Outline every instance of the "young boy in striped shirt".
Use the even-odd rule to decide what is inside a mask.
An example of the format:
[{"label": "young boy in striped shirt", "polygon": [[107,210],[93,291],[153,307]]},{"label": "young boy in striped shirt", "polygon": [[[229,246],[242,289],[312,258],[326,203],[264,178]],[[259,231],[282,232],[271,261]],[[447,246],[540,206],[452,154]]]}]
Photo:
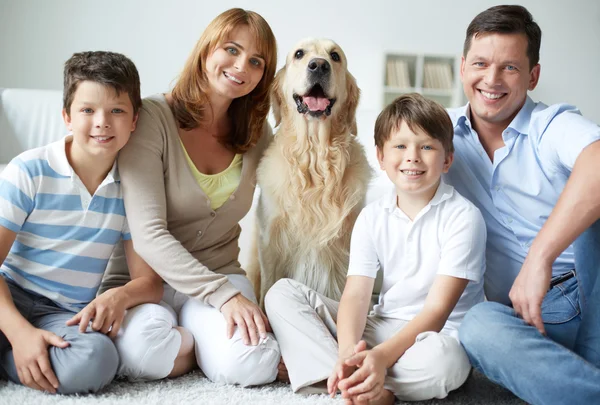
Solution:
[{"label": "young boy in striped shirt", "polygon": [[[0,176],[0,377],[43,391],[65,393],[95,392],[111,382],[119,366],[119,357],[111,338],[116,336],[127,308],[146,302],[159,302],[162,296],[162,281],[143,260],[135,254],[128,229],[116,161],[117,154],[126,143],[135,127],[141,102],[139,76],[134,64],[123,55],[109,52],[85,52],[74,54],[65,64],[64,76],[63,117],[70,134],[62,140],[43,147],[27,151],[13,159]],[[132,280],[123,287],[110,290],[96,297],[107,264],[115,245],[123,238]]]}]

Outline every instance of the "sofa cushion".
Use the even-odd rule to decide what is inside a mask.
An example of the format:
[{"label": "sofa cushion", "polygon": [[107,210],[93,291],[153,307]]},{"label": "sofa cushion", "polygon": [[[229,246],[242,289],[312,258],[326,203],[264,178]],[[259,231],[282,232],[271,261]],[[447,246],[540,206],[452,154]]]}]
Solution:
[{"label": "sofa cushion", "polygon": [[0,136],[2,140],[2,145],[0,149],[0,165],[5,164],[23,151],[45,145],[57,140],[66,135],[67,131],[62,118],[62,92],[53,90],[5,89],[0,89]]}]

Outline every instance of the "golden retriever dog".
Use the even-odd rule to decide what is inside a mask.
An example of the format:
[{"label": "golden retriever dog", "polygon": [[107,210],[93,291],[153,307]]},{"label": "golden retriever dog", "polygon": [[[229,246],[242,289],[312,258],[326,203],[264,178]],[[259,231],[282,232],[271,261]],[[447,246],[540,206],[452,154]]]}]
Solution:
[{"label": "golden retriever dog", "polygon": [[359,91],[354,78],[348,71],[346,56],[334,41],[321,39],[307,39],[302,41],[288,54],[285,65],[276,75],[272,91],[272,104],[277,130],[257,169],[257,181],[261,191],[257,212],[257,230],[258,263],[250,266],[249,274],[262,305],[267,291],[279,278],[292,278],[331,298],[339,300],[344,287],[348,266],[350,238],[353,225],[363,205],[367,187],[372,174],[363,149],[356,139],[357,134],[355,115],[359,99]]}]

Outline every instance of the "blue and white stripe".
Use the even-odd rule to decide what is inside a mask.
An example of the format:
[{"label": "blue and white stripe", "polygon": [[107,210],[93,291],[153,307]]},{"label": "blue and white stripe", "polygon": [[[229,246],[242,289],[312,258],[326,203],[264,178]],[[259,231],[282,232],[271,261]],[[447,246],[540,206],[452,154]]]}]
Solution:
[{"label": "blue and white stripe", "polygon": [[94,299],[100,284],[109,259],[117,241],[131,239],[126,222],[124,204],[116,164],[93,196],[89,194],[69,165],[65,152],[65,142],[70,141],[68,137],[48,146],[28,151],[15,158],[0,175],[0,225],[18,234],[7,257],[0,267],[0,272],[26,289],[47,297],[66,309],[78,311]]}]

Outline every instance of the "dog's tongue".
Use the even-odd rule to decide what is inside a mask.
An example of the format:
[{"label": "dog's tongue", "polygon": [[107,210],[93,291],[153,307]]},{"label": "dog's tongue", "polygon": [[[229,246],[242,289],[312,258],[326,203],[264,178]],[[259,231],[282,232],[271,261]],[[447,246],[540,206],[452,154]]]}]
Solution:
[{"label": "dog's tongue", "polygon": [[314,111],[320,111],[325,110],[330,103],[330,102],[327,98],[317,97],[312,97],[308,96],[310,97],[305,97],[303,98],[303,102],[308,106],[309,110]]}]

